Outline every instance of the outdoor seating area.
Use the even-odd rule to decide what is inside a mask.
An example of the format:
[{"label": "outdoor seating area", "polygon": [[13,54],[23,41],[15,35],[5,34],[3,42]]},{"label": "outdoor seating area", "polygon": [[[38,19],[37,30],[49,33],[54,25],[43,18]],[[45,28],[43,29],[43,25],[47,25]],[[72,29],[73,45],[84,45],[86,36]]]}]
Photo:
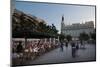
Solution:
[{"label": "outdoor seating area", "polygon": [[[43,42],[43,39],[37,39],[37,41],[36,40],[34,41],[34,40],[33,41],[31,40],[30,42],[29,40],[27,41],[27,45],[25,45],[25,41],[22,40],[22,41],[15,41],[14,39],[12,43],[13,44],[13,48],[12,51],[14,52],[12,53],[12,57],[14,61],[15,59],[18,60],[18,62],[23,62],[24,60],[33,60],[36,59],[38,56],[43,55],[44,53],[48,52],[58,47],[58,42],[57,42],[54,44],[54,42]],[[18,59],[20,59],[20,61]],[[17,61],[16,61],[17,62]]]}]

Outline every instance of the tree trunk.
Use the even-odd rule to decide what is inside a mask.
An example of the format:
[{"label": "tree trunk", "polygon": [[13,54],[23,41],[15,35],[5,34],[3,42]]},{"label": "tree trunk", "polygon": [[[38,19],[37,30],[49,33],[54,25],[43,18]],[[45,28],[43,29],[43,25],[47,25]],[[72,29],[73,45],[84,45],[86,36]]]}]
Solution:
[{"label": "tree trunk", "polygon": [[27,46],[27,38],[25,36],[25,46]]}]

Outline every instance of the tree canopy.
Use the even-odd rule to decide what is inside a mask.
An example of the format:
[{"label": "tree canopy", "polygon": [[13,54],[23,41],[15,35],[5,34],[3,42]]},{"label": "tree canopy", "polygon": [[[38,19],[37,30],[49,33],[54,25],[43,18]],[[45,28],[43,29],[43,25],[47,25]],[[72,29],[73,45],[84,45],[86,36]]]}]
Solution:
[{"label": "tree canopy", "polygon": [[52,37],[53,35],[53,37],[57,35],[58,33],[58,31],[53,23],[51,26],[46,24],[47,23],[43,20],[39,21],[39,19],[38,21],[36,16],[35,18],[28,15],[24,13],[17,10],[18,11],[15,10],[14,14],[13,12],[12,21],[12,34],[13,32],[12,36],[15,37],[36,37],[36,35],[39,35],[37,37],[42,37],[40,36],[45,37]]},{"label": "tree canopy", "polygon": [[87,40],[90,38],[88,34],[84,32],[82,33],[80,33],[79,39],[82,40],[86,41]]}]

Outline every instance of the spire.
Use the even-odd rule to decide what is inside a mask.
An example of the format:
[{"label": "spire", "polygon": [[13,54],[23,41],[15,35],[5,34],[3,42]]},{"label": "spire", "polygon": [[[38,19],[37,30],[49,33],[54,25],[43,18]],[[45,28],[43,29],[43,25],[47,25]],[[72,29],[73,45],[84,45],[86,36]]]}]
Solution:
[{"label": "spire", "polygon": [[64,22],[64,14],[62,17],[62,22]]},{"label": "spire", "polygon": [[62,15],[61,26],[61,34],[63,34],[64,26],[65,28],[64,19],[64,15]]}]

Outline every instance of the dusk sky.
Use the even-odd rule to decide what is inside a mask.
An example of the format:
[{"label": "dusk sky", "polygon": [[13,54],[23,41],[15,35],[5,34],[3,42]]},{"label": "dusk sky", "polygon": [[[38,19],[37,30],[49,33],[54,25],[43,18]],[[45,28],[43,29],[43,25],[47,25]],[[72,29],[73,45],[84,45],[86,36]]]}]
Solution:
[{"label": "dusk sky", "polygon": [[67,5],[61,4],[50,4],[42,3],[28,2],[22,2],[19,1],[15,2],[15,8],[27,14],[30,14],[37,17],[42,19],[46,21],[47,23],[47,24],[51,25],[54,24],[59,31],[60,33],[61,23],[62,15],[64,15],[64,21],[66,25],[74,23],[81,23],[87,21],[94,21],[95,23],[95,7],[93,6],[85,6],[73,5],[69,5],[65,4]]}]

